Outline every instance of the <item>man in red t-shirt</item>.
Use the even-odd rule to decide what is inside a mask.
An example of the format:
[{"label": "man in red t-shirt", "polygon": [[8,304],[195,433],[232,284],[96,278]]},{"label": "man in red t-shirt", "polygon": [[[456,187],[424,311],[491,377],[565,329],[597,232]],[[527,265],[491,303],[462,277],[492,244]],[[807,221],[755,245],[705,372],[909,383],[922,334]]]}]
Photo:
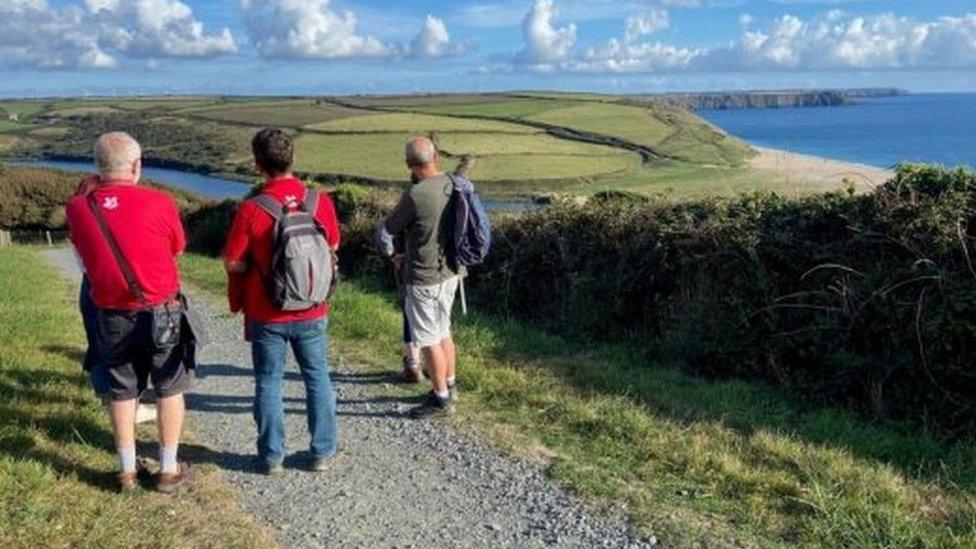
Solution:
[{"label": "man in red t-shirt", "polygon": [[[176,459],[185,410],[183,394],[189,389],[192,376],[185,366],[178,345],[180,304],[176,300],[180,286],[177,258],[185,247],[184,232],[175,202],[165,193],[136,185],[141,177],[141,148],[129,134],[116,132],[101,136],[93,149],[99,172],[98,184],[89,193],[71,198],[66,209],[70,237],[83,264],[91,285],[90,297],[98,309],[96,316],[96,343],[110,386],[113,432],[118,453],[120,489],[127,491],[138,488],[135,452],[135,421],[139,391],[151,380],[157,399],[161,467],[156,488],[168,493],[183,485],[193,473],[189,465]],[[160,319],[175,318],[176,324],[159,336]]]},{"label": "man in red t-shirt", "polygon": [[[277,308],[268,291],[274,243],[275,219],[253,200],[245,200],[239,207],[232,224],[223,255],[231,284],[240,288],[228,290],[232,312],[243,308],[247,333],[252,345],[252,358],[256,382],[254,413],[258,433],[257,450],[261,470],[270,475],[282,473],[285,436],[282,385],[287,347],[292,348],[305,381],[311,457],[310,470],[321,471],[327,468],[329,459],[337,450],[336,402],[326,359],[326,318],[330,308],[327,301],[302,311],[282,311]],[[260,193],[291,209],[300,208],[305,202],[308,190],[291,172],[295,152],[291,140],[282,130],[266,129],[255,134],[252,144],[256,167],[265,178]],[[339,225],[333,203],[326,193],[320,193],[314,217],[333,250],[338,248],[340,237]]]}]

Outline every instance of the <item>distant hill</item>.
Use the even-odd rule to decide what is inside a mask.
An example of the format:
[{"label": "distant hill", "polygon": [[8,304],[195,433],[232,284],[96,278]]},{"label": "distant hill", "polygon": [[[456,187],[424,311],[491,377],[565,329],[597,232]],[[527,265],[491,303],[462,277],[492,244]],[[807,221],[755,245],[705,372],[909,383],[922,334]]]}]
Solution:
[{"label": "distant hill", "polygon": [[639,96],[644,99],[664,100],[693,110],[710,109],[774,108],[786,108],[836,106],[855,104],[859,99],[908,95],[906,91],[893,88],[864,88],[862,89],[816,90],[756,91],[728,92],[686,93]]}]

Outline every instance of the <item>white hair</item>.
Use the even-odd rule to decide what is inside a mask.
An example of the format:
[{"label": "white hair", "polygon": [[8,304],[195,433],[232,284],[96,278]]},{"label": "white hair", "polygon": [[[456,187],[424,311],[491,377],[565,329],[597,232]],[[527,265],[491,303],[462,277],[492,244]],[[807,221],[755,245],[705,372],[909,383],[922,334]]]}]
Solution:
[{"label": "white hair", "polygon": [[432,164],[436,161],[437,152],[434,144],[428,137],[417,137],[410,140],[406,145],[405,154],[406,164],[413,166],[424,166]]},{"label": "white hair", "polygon": [[94,146],[93,155],[100,174],[104,176],[129,172],[133,164],[141,158],[141,147],[137,141],[126,132],[111,132],[100,136]]}]

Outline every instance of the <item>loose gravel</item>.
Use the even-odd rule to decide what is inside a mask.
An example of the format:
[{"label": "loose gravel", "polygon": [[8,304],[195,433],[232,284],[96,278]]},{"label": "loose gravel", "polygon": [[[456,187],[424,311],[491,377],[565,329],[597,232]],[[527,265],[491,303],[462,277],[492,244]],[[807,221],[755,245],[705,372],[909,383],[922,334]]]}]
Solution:
[{"label": "loose gravel", "polygon": [[[369,371],[333,357],[331,365],[339,399],[340,449],[329,470],[317,474],[303,470],[307,441],[303,385],[296,365],[290,356],[284,387],[288,453],[285,475],[268,478],[257,473],[254,463],[255,429],[250,412],[254,388],[249,347],[243,340],[241,320],[222,313],[223,307],[195,293],[191,301],[206,321],[212,342],[205,350],[189,404],[200,446],[185,446],[182,455],[221,467],[228,482],[239,489],[245,508],[273,530],[284,547],[571,547],[646,547],[657,541],[637,538],[619,513],[595,510],[552,483],[540,466],[502,455],[457,433],[440,421],[414,421],[405,414],[417,402],[407,398],[389,395],[390,376]],[[67,277],[80,277],[70,249],[45,250],[44,257]]]}]

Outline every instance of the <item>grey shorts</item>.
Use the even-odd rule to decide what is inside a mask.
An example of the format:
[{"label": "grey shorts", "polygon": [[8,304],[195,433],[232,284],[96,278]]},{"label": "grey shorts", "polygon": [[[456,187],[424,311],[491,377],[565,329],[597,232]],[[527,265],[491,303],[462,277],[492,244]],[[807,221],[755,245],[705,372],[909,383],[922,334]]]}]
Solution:
[{"label": "grey shorts", "polygon": [[412,342],[422,348],[438,344],[451,334],[451,313],[455,296],[457,292],[460,278],[456,276],[434,285],[407,285],[405,291],[405,305],[404,310],[409,328]]},{"label": "grey shorts", "polygon": [[112,400],[128,400],[137,398],[150,380],[157,398],[164,398],[184,393],[189,390],[192,380],[192,372],[186,368],[178,345],[159,346],[154,342],[152,334],[153,314],[146,311],[134,312],[99,310],[97,317],[97,342],[110,388]]}]

